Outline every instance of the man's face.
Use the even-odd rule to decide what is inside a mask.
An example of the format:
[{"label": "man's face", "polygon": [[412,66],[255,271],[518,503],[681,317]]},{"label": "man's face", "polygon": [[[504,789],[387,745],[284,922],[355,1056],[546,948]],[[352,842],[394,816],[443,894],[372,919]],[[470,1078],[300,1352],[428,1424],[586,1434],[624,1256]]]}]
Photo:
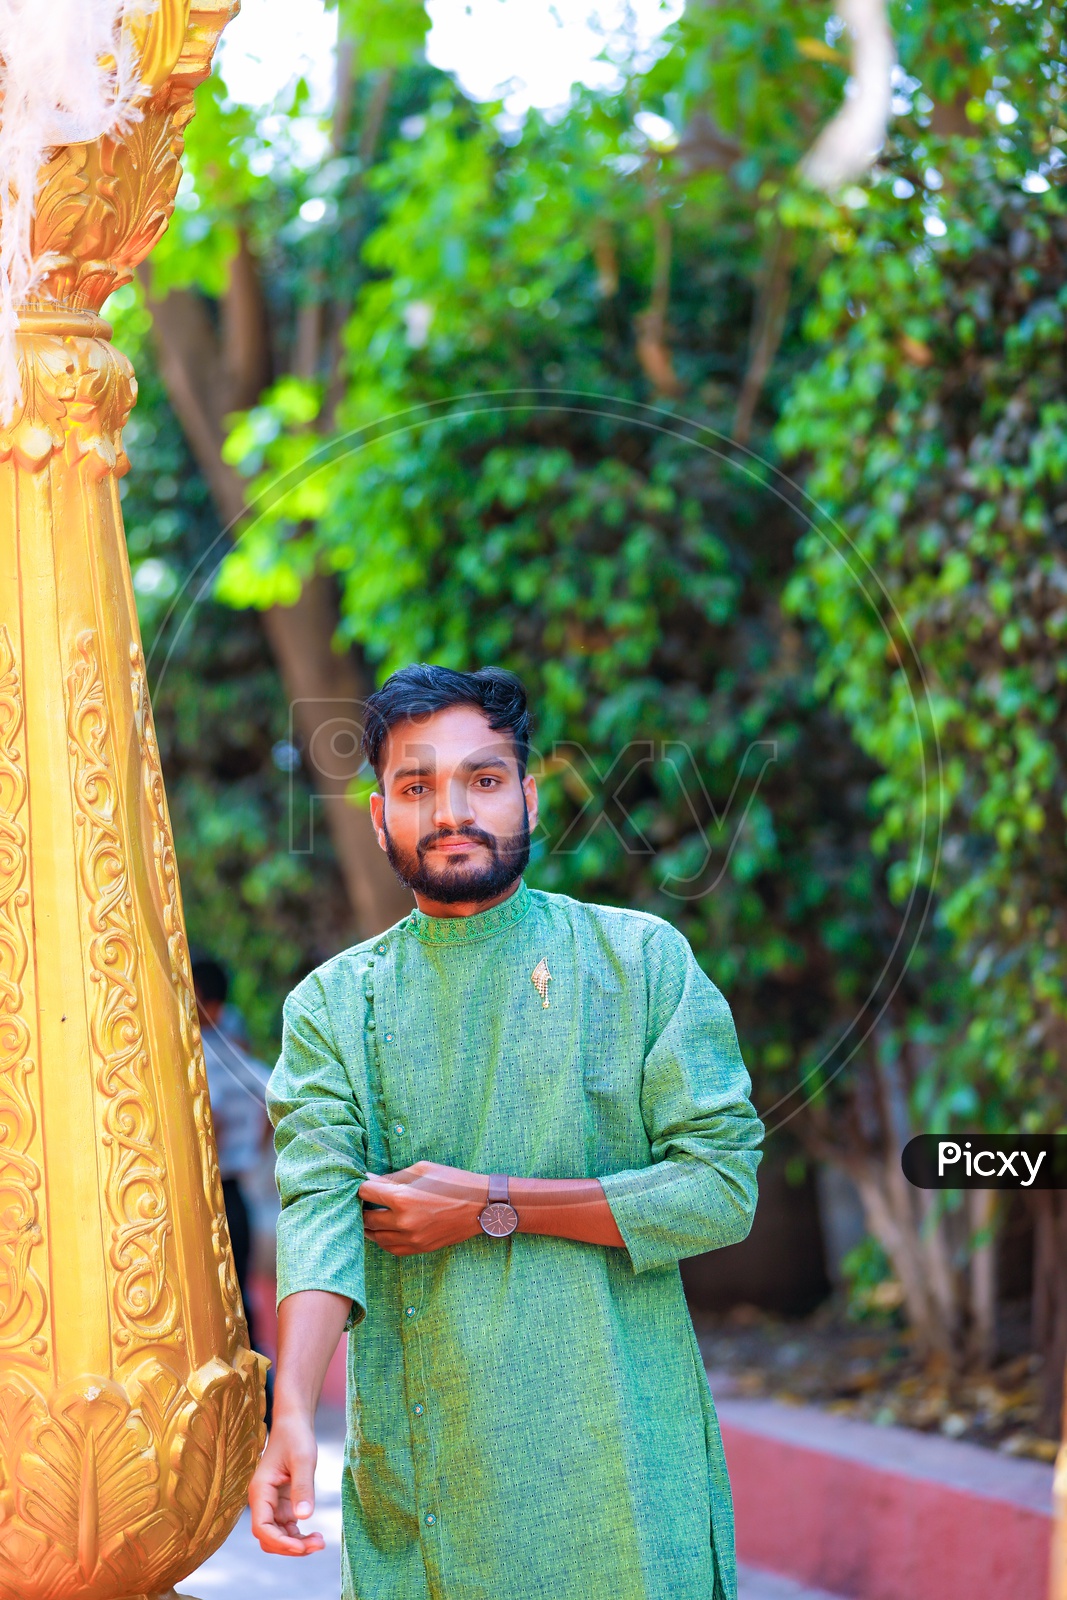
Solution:
[{"label": "man's face", "polygon": [[492,731],[480,710],[460,705],[425,718],[399,723],[390,732],[384,745],[380,791],[371,797],[372,817],[382,846],[399,876],[422,901],[447,906],[481,903],[501,897],[527,867],[530,829],[537,823],[537,793],[533,778],[520,776],[514,745],[507,730]]}]

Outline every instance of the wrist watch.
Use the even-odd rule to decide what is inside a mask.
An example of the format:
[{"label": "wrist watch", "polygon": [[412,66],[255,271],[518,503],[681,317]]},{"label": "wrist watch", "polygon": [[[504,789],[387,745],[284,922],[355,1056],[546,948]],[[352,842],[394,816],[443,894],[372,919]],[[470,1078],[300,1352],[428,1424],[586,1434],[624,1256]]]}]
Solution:
[{"label": "wrist watch", "polygon": [[494,1238],[508,1237],[516,1231],[519,1223],[518,1214],[509,1201],[509,1181],[507,1175],[491,1175],[489,1179],[488,1200],[478,1219],[483,1232]]}]

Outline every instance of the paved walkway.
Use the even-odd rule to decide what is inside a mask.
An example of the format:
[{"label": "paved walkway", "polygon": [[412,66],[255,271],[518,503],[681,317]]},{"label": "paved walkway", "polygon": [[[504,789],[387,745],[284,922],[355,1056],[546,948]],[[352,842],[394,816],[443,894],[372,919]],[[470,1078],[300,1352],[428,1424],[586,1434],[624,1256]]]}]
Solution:
[{"label": "paved walkway", "polygon": [[741,1566],[739,1570],[738,1600],[838,1600],[825,1592],[805,1587],[787,1578]]},{"label": "paved walkway", "polygon": [[[201,1600],[340,1600],[339,1562],[341,1529],[340,1484],[343,1456],[343,1434],[340,1419],[320,1417],[318,1466],[316,1476],[316,1513],[309,1524],[325,1535],[326,1550],[309,1557],[295,1559],[265,1555],[251,1534],[250,1514],[246,1511],[228,1540],[213,1557],[178,1586],[178,1594]],[[787,1579],[743,1568],[739,1576],[739,1600],[835,1600],[832,1596],[803,1587]]]}]

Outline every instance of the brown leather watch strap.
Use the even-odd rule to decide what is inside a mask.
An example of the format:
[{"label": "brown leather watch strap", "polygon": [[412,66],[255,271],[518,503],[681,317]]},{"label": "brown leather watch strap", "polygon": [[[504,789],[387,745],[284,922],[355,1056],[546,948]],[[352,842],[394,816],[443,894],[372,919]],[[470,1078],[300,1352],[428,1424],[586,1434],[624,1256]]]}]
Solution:
[{"label": "brown leather watch strap", "polygon": [[488,1185],[488,1204],[499,1203],[510,1203],[509,1196],[509,1181],[507,1175],[499,1174],[489,1175]]}]

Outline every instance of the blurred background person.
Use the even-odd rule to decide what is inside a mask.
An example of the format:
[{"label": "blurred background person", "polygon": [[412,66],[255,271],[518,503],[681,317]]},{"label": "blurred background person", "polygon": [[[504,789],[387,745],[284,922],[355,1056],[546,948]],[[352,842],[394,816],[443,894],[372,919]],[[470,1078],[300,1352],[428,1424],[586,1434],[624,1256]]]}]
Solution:
[{"label": "blurred background person", "polygon": [[[253,1228],[246,1186],[253,1183],[270,1141],[270,1127],[263,1098],[270,1070],[245,1049],[246,1034],[242,1014],[228,1003],[229,979],[223,964],[206,953],[193,956],[192,968],[228,1227],[252,1348],[261,1349],[249,1281],[252,1262]],[[268,1424],[273,1383],[268,1379]]]}]

